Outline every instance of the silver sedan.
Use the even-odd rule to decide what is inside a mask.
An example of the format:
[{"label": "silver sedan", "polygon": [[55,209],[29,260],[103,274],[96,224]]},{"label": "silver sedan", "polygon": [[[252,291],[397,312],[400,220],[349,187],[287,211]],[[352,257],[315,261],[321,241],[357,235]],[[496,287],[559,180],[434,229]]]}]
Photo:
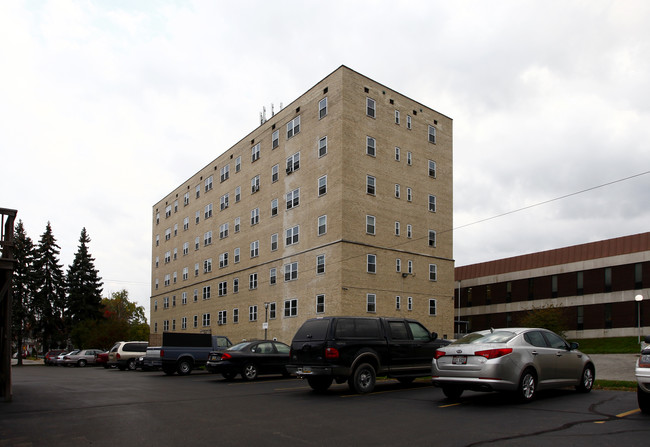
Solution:
[{"label": "silver sedan", "polygon": [[580,392],[590,392],[595,379],[595,367],[591,359],[585,354],[577,350],[577,343],[568,343],[560,336],[546,329],[532,328],[504,328],[474,332],[444,347],[438,349],[432,362],[432,380],[434,385],[442,388],[444,395],[451,399],[458,399],[464,390],[483,391],[508,391],[515,392],[521,401],[528,402],[534,398],[538,390],[574,386]]}]

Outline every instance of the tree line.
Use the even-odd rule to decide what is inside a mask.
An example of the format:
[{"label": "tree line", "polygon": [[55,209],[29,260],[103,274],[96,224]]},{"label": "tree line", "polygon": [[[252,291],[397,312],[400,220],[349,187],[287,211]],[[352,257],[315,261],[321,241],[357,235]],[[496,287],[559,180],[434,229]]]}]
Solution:
[{"label": "tree line", "polygon": [[127,290],[112,293],[109,298],[102,298],[103,284],[88,247],[91,240],[85,228],[81,232],[78,247],[73,260],[65,273],[59,260],[60,248],[53,234],[50,221],[36,245],[26,233],[23,223],[20,219],[15,227],[14,240],[14,257],[16,261],[12,279],[12,339],[19,352],[27,340],[31,340],[41,353],[57,348],[98,348],[109,349],[114,342],[121,340],[147,340],[149,335],[149,326],[146,321],[143,307],[129,301]]}]

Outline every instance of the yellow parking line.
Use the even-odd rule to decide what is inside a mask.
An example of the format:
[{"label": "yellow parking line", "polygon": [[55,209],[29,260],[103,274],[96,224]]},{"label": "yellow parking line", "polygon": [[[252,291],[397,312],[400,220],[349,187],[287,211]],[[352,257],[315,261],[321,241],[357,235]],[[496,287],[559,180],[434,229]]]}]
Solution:
[{"label": "yellow parking line", "polygon": [[629,416],[629,415],[637,413],[641,411],[641,410],[637,408],[638,409],[633,410],[623,413],[617,415],[615,416],[621,418],[624,417]]}]

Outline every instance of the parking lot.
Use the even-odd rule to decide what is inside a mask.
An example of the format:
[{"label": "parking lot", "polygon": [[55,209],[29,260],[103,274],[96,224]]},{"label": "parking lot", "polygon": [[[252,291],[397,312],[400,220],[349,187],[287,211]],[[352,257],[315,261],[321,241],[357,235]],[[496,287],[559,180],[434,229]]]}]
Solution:
[{"label": "parking lot", "polygon": [[638,412],[635,393],[597,390],[585,395],[568,389],[539,394],[539,399],[527,405],[516,404],[503,395],[467,392],[458,402],[447,401],[441,392],[424,379],[406,387],[391,380],[379,382],[374,393],[366,395],[352,395],[346,385],[334,385],[325,395],[316,394],[301,380],[270,377],[253,382],[225,381],[219,376],[200,371],[184,377],[169,377],[159,372],[134,372],[93,368],[61,368],[37,366],[13,367],[13,402],[0,404],[0,446],[115,445],[255,445],[276,446],[299,445],[434,445],[457,446],[490,445],[566,445],[577,446],[646,445],[650,431],[650,418]]}]

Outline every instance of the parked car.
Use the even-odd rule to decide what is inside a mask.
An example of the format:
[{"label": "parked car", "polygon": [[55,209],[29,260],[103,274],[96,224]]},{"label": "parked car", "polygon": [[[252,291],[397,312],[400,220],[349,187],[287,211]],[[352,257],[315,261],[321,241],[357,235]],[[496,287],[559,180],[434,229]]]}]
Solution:
[{"label": "parked car", "polygon": [[120,341],[113,346],[109,352],[108,361],[108,366],[115,366],[122,371],[127,369],[134,370],[136,365],[136,360],[145,353],[149,342],[143,341]]},{"label": "parked car", "polygon": [[306,378],[311,388],[319,393],[327,390],[334,380],[339,384],[347,381],[351,390],[360,393],[367,393],[373,391],[377,374],[399,379],[403,383],[410,383],[416,378],[430,375],[432,358],[437,348],[446,344],[447,340],[439,340],[436,333],[432,333],[420,323],[414,320],[401,318],[367,317],[322,317],[307,320],[296,333],[291,344],[291,358],[287,370],[301,378]]},{"label": "parked car", "polygon": [[636,366],[636,370],[635,370],[637,381],[637,398],[639,407],[643,413],[647,413],[650,414],[650,336],[645,336],[645,345],[642,350]]},{"label": "parked car", "polygon": [[160,354],[161,346],[155,347],[147,347],[145,355],[141,357],[136,365],[136,368],[140,368],[144,371],[155,371],[159,370],[162,366],[162,360]]},{"label": "parked car", "polygon": [[63,354],[66,352],[63,350],[50,350],[45,354],[44,359],[44,365],[49,366],[56,366],[56,360],[58,355]]},{"label": "parked car", "polygon": [[102,366],[105,368],[109,368],[108,361],[108,351],[104,351],[97,354],[96,359],[96,365],[98,366]]},{"label": "parked car", "polygon": [[223,351],[232,346],[232,342],[225,336],[197,333],[183,333],[163,332],[162,341],[162,346],[158,348],[148,349],[144,361],[144,366],[153,368],[160,365],[165,374],[172,375],[177,372],[180,376],[190,374],[193,369],[205,365],[208,359],[209,354],[214,351]]},{"label": "parked car", "polygon": [[220,373],[224,378],[231,380],[239,373],[244,380],[255,380],[259,375],[268,374],[280,374],[284,376],[289,376],[286,367],[290,357],[290,346],[277,341],[263,341],[242,342],[229,348],[225,351],[215,351],[210,353],[206,366],[207,370],[213,373]]},{"label": "parked car", "polygon": [[56,366],[66,366],[64,362],[64,358],[66,355],[75,354],[80,350],[74,350],[72,351],[67,351],[62,353],[57,356],[56,361]]},{"label": "parked car", "polygon": [[75,354],[70,353],[63,356],[63,362],[64,366],[75,366],[84,367],[88,364],[94,365],[96,362],[96,358],[97,354],[101,353],[102,351],[98,349],[85,349],[77,351]]},{"label": "parked car", "polygon": [[577,350],[578,343],[568,343],[560,336],[546,329],[532,328],[502,328],[471,333],[445,347],[437,349],[432,364],[432,381],[435,386],[441,387],[445,396],[451,399],[459,398],[464,390],[483,391],[507,391],[514,392],[523,403],[533,400],[538,390],[574,386],[580,392],[590,392],[595,381],[595,366],[589,356]]}]

